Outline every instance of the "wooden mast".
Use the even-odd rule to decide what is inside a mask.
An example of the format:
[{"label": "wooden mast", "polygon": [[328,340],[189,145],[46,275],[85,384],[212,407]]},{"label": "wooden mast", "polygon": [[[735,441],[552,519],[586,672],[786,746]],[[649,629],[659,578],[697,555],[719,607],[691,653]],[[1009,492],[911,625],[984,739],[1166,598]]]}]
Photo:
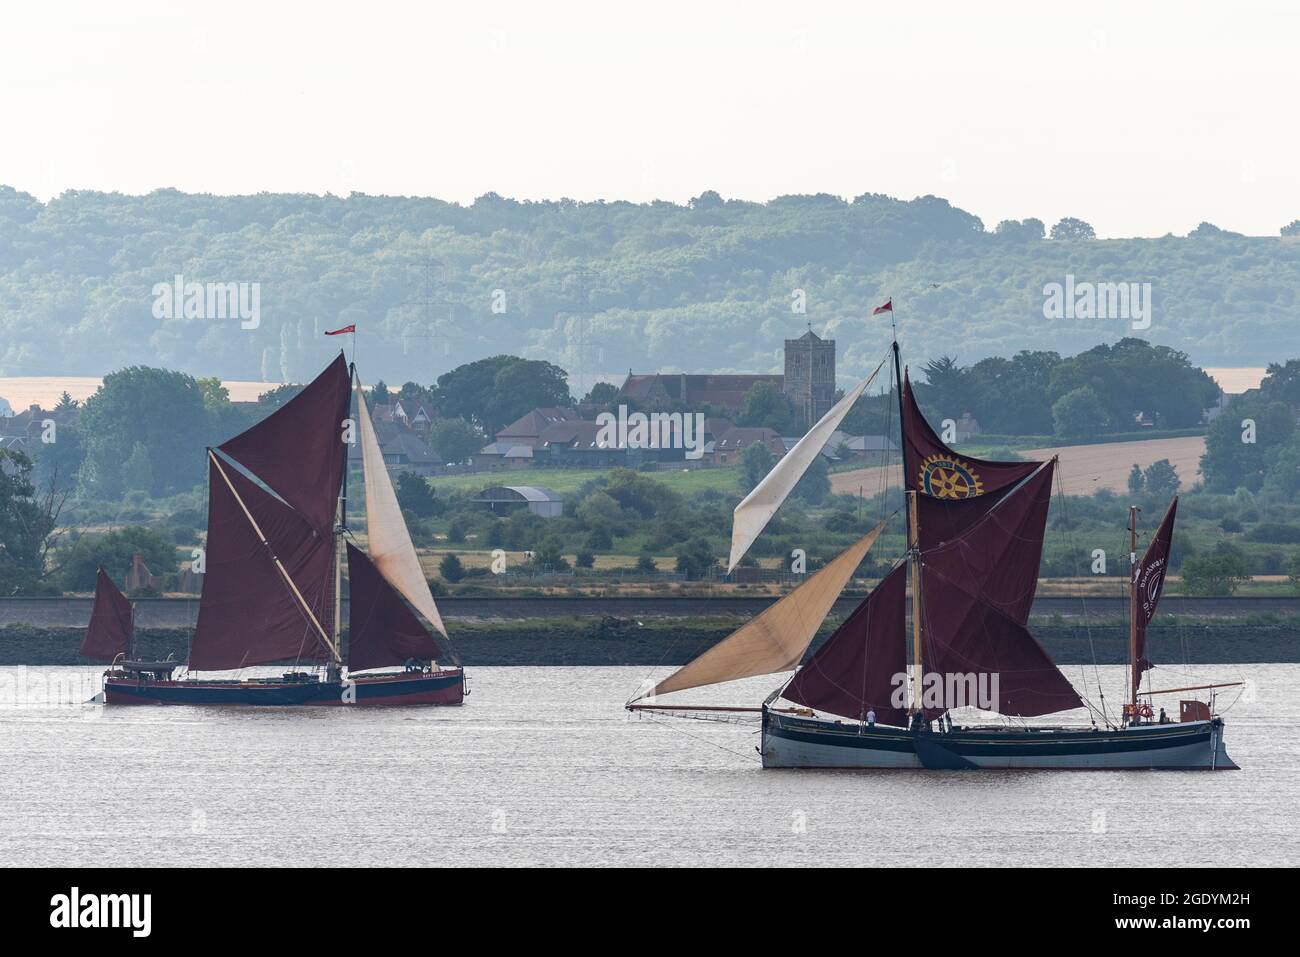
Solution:
[{"label": "wooden mast", "polygon": [[1129,669],[1130,691],[1127,709],[1131,721],[1137,719],[1137,701],[1140,676],[1138,671],[1137,650],[1138,598],[1138,570],[1136,557],[1137,541],[1137,517],[1140,510],[1137,506],[1130,506],[1130,618],[1129,641]]},{"label": "wooden mast", "polygon": [[923,675],[922,666],[921,560],[920,555],[917,504],[917,491],[907,491],[909,519],[909,548],[912,582],[913,687],[912,692],[912,713],[920,713]]},{"label": "wooden mast", "polygon": [[[334,600],[333,645],[341,661],[342,571],[344,540],[347,528],[346,519],[348,474],[351,443],[345,443],[343,472],[341,489],[337,504],[334,534]],[[349,396],[351,396],[355,385],[355,363],[349,364]],[[356,423],[352,423],[352,428],[356,429]]]},{"label": "wooden mast", "polygon": [[[911,694],[911,704],[912,714],[921,712],[922,658],[921,587],[917,497],[918,491],[907,491],[907,538],[911,569],[912,591],[913,645],[912,651],[913,667],[913,678]],[[903,397],[903,374],[899,347],[894,324],[894,338],[892,346],[896,386],[898,394],[901,463],[906,474],[906,421]],[[907,481],[905,473],[903,486],[906,490]],[[894,321],[892,307],[890,313],[892,325]]]}]

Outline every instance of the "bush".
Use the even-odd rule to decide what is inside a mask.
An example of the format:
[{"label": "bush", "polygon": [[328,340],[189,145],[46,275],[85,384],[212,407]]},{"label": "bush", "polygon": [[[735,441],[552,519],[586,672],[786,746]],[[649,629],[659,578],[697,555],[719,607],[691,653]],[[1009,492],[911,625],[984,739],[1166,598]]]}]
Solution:
[{"label": "bush", "polygon": [[711,568],[716,565],[716,558],[713,554],[709,542],[701,538],[694,538],[679,548],[676,554],[676,570],[690,580],[697,580],[705,577]]},{"label": "bush", "polygon": [[62,550],[58,557],[60,567],[60,584],[65,591],[92,591],[95,587],[96,571],[101,565],[120,587],[132,564],[134,553],[140,553],[149,569],[156,576],[173,576],[179,565],[174,545],[155,530],[139,526],[128,526],[102,535],[85,535]]},{"label": "bush", "polygon": [[1242,523],[1238,520],[1230,516],[1226,516],[1219,521],[1220,529],[1227,533],[1240,533],[1243,529]]},{"label": "bush", "polygon": [[454,584],[462,580],[465,576],[465,569],[456,553],[447,553],[442,559],[439,566],[440,576],[447,582]]},{"label": "bush", "polygon": [[1246,534],[1247,540],[1275,544],[1293,544],[1300,543],[1300,526],[1291,525],[1280,523],[1261,523],[1250,529]]},{"label": "bush", "polygon": [[534,551],[532,562],[543,570],[558,571],[569,570],[569,562],[563,557],[561,541],[554,537],[549,537],[540,544]]},{"label": "bush", "polygon": [[[638,556],[635,565],[636,572],[647,573],[653,573],[658,571],[654,558],[649,553],[644,553]],[[1296,558],[1299,565],[1300,563],[1300,554]]]},{"label": "bush", "polygon": [[585,551],[581,551],[575,557],[575,565],[580,568],[584,568],[588,569],[593,568],[595,557],[591,552]]},{"label": "bush", "polygon": [[1240,585],[1250,580],[1244,557],[1234,549],[1221,545],[1212,552],[1188,557],[1183,563],[1181,571],[1185,591],[1188,595],[1224,597],[1233,595]]}]

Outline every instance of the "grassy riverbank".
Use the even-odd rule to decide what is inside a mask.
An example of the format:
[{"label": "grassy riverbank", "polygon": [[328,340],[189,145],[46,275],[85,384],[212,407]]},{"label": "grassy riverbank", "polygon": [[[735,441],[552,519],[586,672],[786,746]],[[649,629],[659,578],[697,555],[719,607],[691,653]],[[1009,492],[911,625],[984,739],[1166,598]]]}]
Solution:
[{"label": "grassy riverbank", "polygon": [[[653,619],[642,624],[627,619],[554,619],[468,623],[456,629],[454,646],[466,665],[530,665],[539,666],[630,665],[659,666],[682,664],[727,635],[742,619],[720,617],[694,620],[691,624]],[[1300,620],[1278,616],[1256,616],[1240,621],[1165,619],[1150,629],[1149,655],[1157,662],[1173,667],[1185,663],[1300,663]],[[1031,622],[1031,631],[1060,665],[1097,664],[1123,663],[1127,646],[1127,626],[1122,622],[1097,622],[1089,626],[1048,620]],[[67,665],[84,663],[76,654],[83,633],[78,629],[11,625],[0,630],[0,665]],[[136,657],[186,659],[189,632],[178,629],[143,629],[138,635]],[[834,626],[828,623],[816,641],[822,641]]]}]

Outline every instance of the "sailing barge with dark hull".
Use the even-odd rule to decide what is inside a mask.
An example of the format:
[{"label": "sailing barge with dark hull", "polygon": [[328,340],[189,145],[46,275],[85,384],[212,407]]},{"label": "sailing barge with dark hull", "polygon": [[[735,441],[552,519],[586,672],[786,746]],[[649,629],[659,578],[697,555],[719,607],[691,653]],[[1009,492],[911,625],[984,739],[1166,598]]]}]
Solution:
[{"label": "sailing barge with dark hull", "polygon": [[[432,633],[447,634],[430,593],[384,465],[360,385],[341,354],[321,375],[272,415],[209,453],[209,510],[202,595],[188,662],[132,660],[131,605],[102,570],[98,574],[95,605],[82,649],[82,656],[112,663],[104,678],[104,701],[108,704],[255,705],[289,706],[459,705],[466,695],[464,671]],[[366,496],[367,552],[348,540],[346,467],[349,444],[359,439]],[[237,672],[249,666],[290,663],[290,669],[277,677],[200,677],[201,672]],[[342,561],[346,551],[350,597],[348,646],[345,660],[341,637]],[[356,420],[349,416],[354,391],[357,405]]]},{"label": "sailing barge with dark hull", "polygon": [[[1129,684],[1122,713],[1112,716],[1077,691],[1027,629],[1036,587],[1056,462],[997,462],[961,456],[942,442],[921,413],[893,345],[893,364],[898,390],[906,500],[907,553],[807,661],[798,667],[818,630],[886,523],[882,523],[762,613],[629,704],[629,710],[684,715],[732,711],[760,713],[762,765],[769,768],[1063,769],[1236,769],[1224,746],[1224,720],[1214,712],[1215,691],[1227,684],[1142,691],[1142,676],[1153,667],[1145,652],[1146,630],[1160,600],[1178,501],[1171,504],[1140,562],[1137,553],[1137,508],[1131,509]],[[730,567],[734,568],[872,379],[872,373],[826,415],[735,509]],[[659,703],[659,695],[798,668],[758,707],[697,706]],[[1087,709],[1088,726],[1044,726],[1021,721],[973,726],[954,725],[953,711],[972,708],[1013,720]],[[1176,723],[1154,718],[1152,695],[1208,691],[1210,700],[1181,699]],[[908,625],[908,590],[914,610]]]}]

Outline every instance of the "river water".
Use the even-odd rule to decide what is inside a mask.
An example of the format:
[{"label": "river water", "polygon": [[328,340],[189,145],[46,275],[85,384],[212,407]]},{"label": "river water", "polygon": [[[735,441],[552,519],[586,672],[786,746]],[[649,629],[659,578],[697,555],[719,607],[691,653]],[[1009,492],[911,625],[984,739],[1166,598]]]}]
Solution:
[{"label": "river water", "polygon": [[[1227,712],[1227,748],[1242,772],[1088,772],[762,771],[754,724],[630,717],[621,706],[648,675],[645,667],[474,668],[467,702],[462,708],[344,709],[235,709],[82,705],[97,688],[96,668],[0,668],[0,863],[12,865],[816,865],[1113,865],[1138,866],[1294,864],[1300,856],[1300,828],[1293,806],[1299,783],[1300,665],[1200,665],[1156,674],[1166,687],[1245,678],[1247,690]],[[770,677],[685,694],[694,703],[756,705],[781,679]],[[1092,692],[1099,677],[1111,701],[1122,699],[1123,668],[1066,669]]]}]

